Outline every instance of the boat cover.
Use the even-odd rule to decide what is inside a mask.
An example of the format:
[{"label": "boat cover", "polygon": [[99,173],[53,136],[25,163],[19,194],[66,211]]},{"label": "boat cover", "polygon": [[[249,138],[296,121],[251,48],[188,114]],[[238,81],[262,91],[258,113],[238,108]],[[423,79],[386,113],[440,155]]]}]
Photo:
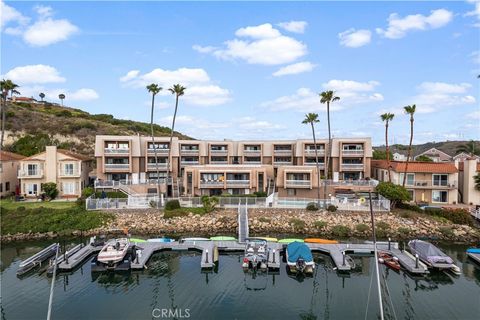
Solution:
[{"label": "boat cover", "polygon": [[470,248],[466,250],[468,251],[466,252],[471,253],[475,253],[480,254],[480,248]]},{"label": "boat cover", "polygon": [[299,242],[291,242],[287,247],[288,257],[288,261],[292,263],[297,261],[297,260],[301,258],[307,262],[309,262],[313,261],[313,257],[311,251],[308,246],[303,243]]},{"label": "boat cover", "polygon": [[425,259],[431,263],[441,263],[452,264],[454,263],[452,259],[444,253],[438,248],[432,244],[428,242],[420,240],[411,240],[408,244],[411,249],[419,254],[419,256]]}]

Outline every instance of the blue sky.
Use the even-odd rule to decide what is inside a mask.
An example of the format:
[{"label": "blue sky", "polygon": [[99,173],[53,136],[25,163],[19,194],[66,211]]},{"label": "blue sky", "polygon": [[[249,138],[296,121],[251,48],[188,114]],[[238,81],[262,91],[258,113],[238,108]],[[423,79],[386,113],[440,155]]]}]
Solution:
[{"label": "blue sky", "polygon": [[216,139],[290,139],[310,137],[310,129],[300,123],[306,112],[319,112],[318,137],[327,137],[325,106],[319,103],[318,93],[327,89],[335,90],[342,100],[332,106],[332,131],[338,137],[371,136],[375,145],[384,144],[384,128],[378,117],[387,110],[396,114],[391,127],[391,142],[409,143],[409,118],[401,112],[404,105],[417,103],[414,142],[472,139],[480,140],[479,79],[475,78],[480,72],[480,5],[478,1],[456,2],[233,2],[24,2],[2,1],[1,75],[19,84],[22,95],[38,97],[38,92],[46,92],[48,100],[58,101],[58,93],[66,93],[66,105],[80,108],[93,113],[110,113],[117,117],[149,122],[150,97],[145,88],[148,83],[157,82],[165,89],[156,99],[155,122],[169,127],[175,99],[166,89],[176,82],[187,86],[186,94],[180,101],[176,129],[195,138]]}]

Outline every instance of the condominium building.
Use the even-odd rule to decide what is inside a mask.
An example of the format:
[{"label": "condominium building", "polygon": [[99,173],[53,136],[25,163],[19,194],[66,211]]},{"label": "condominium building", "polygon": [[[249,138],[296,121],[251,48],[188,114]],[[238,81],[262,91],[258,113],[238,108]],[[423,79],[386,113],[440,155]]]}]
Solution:
[{"label": "condominium building", "polygon": [[[171,146],[168,137],[155,137],[153,141],[151,137],[141,136],[116,136],[98,135],[96,139],[95,151],[98,186],[103,181],[129,181],[134,184],[147,183],[151,180],[167,178],[167,165],[170,166],[172,184],[178,183],[181,187],[180,194],[191,195],[216,194],[223,193],[244,194],[276,188],[290,194],[314,194],[313,190],[318,187],[315,177],[317,168],[316,155],[318,156],[320,175],[325,176],[325,162],[328,139],[317,139],[317,152],[312,140],[244,141],[220,140],[180,140],[174,136]],[[336,138],[332,140],[331,159],[333,181],[347,181],[362,180],[370,176],[370,165],[372,150],[370,138]],[[296,175],[297,170],[304,172],[304,176]],[[286,191],[292,189],[298,191]]]},{"label": "condominium building", "polygon": [[[435,204],[456,204],[458,200],[458,171],[454,163],[432,162],[410,162],[407,169],[405,186],[410,193],[412,201],[417,202],[425,202]],[[387,160],[372,160],[372,177],[380,181],[389,181],[388,168]],[[390,161],[390,169],[391,181],[395,184],[402,185],[406,166],[406,162]]]},{"label": "condominium building", "polygon": [[19,180],[17,176],[18,169],[19,165],[19,161],[25,157],[21,155],[1,150],[0,153],[0,197],[10,196],[14,194],[19,192]]},{"label": "condominium building", "polygon": [[75,198],[81,196],[82,189],[89,184],[89,173],[92,168],[92,162],[90,158],[72,152],[67,150],[59,149],[55,146],[47,146],[46,151],[20,160],[18,171],[18,179],[20,179],[21,193],[27,197],[37,197],[42,193],[41,188],[42,184],[51,182],[56,183],[59,191],[59,197],[66,198]]},{"label": "condominium building", "polygon": [[459,171],[459,190],[461,203],[462,202],[466,204],[480,206],[480,190],[478,190],[476,184],[475,179],[480,173],[480,163],[478,162],[478,158],[474,156],[471,156],[462,162],[456,162],[456,166],[458,167]]}]

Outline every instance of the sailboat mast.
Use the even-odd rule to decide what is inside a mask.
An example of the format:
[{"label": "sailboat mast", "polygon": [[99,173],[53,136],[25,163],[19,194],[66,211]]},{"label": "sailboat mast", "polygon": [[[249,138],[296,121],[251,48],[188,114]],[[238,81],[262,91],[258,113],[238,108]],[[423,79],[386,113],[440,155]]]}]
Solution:
[{"label": "sailboat mast", "polygon": [[383,307],[381,288],[380,281],[379,272],[378,261],[377,248],[376,239],[375,226],[373,210],[371,193],[369,190],[369,202],[371,218],[372,226],[373,239],[374,251],[374,259],[376,272],[377,284],[379,300],[380,316],[380,320],[384,320]]}]

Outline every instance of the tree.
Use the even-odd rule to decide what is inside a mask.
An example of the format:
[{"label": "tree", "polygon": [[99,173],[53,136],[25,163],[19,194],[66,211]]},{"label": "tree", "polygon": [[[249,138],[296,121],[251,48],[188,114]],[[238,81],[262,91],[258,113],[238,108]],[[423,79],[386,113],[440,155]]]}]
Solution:
[{"label": "tree", "polygon": [[[320,101],[323,105],[324,104],[326,103],[327,107],[327,113],[328,135],[328,148],[325,153],[326,157],[326,161],[325,165],[326,171],[326,175],[327,179],[331,179],[330,160],[331,156],[332,144],[331,134],[330,117],[330,103],[340,100],[340,97],[336,96],[334,91],[328,90],[330,91],[325,91],[319,94],[321,98]],[[326,191],[325,189],[325,193],[326,195]]]},{"label": "tree", "polygon": [[[316,140],[314,124],[320,122],[318,119],[318,114],[314,113],[309,113],[305,115],[305,119],[302,122],[302,124],[310,124],[311,126],[315,152],[315,157],[317,172],[317,182],[318,186],[317,191],[317,198],[319,203],[320,201],[320,173],[318,157],[318,153]],[[324,191],[326,192],[326,184],[324,187]],[[326,199],[326,195],[324,198]]]},{"label": "tree", "polygon": [[2,101],[1,115],[2,123],[1,128],[0,149],[3,149],[3,146],[5,130],[6,117],[7,99],[9,93],[12,98],[13,94],[21,94],[15,89],[19,87],[19,86],[8,79],[6,80],[4,79],[0,81],[0,89]]},{"label": "tree", "polygon": [[409,192],[403,186],[394,184],[390,182],[380,182],[376,187],[376,192],[377,192],[384,197],[390,200],[391,209],[395,208],[396,204],[405,201],[411,200]]},{"label": "tree", "polygon": [[145,88],[152,94],[151,115],[150,120],[151,134],[151,138],[154,152],[155,162],[156,171],[157,185],[157,194],[160,190],[159,185],[159,168],[158,163],[157,150],[154,137],[154,127],[153,123],[154,109],[155,97],[163,88],[153,83],[149,85]]},{"label": "tree", "polygon": [[471,155],[476,155],[480,156],[480,146],[477,141],[471,140],[470,141],[462,145],[458,146],[456,150],[456,154],[458,154],[464,152]]},{"label": "tree", "polygon": [[66,98],[65,94],[59,94],[59,99],[61,100],[62,108],[64,104],[63,103],[65,98]]},{"label": "tree", "polygon": [[405,112],[410,115],[410,136],[408,152],[407,159],[405,166],[403,181],[402,186],[405,187],[408,167],[411,156],[413,138],[414,118],[415,110],[416,112],[416,106],[414,103],[412,106],[408,105],[404,107]]},{"label": "tree", "polygon": [[[375,160],[386,160],[386,151],[384,150],[373,150],[372,159]],[[389,158],[393,158],[393,155],[391,151],[389,151]]]},{"label": "tree", "polygon": [[480,173],[476,173],[478,174],[474,176],[475,188],[476,190],[480,191]]},{"label": "tree", "polygon": [[[179,97],[184,95],[186,88],[179,84],[175,84],[170,88],[168,89],[171,93],[175,95],[175,108],[173,117],[172,122],[171,131],[170,135],[169,146],[167,162],[167,184],[170,177],[170,163],[171,149],[174,131],[175,122],[176,118],[176,113],[177,115]],[[173,188],[173,184],[172,183],[172,188]],[[173,189],[172,190],[172,195],[173,193]]]},{"label": "tree", "polygon": [[205,213],[209,213],[213,211],[218,203],[219,203],[219,199],[216,197],[215,196],[211,197],[205,195],[201,197],[201,199]]},{"label": "tree", "polygon": [[43,183],[41,186],[42,191],[45,193],[48,198],[52,200],[56,198],[59,192],[58,191],[56,183],[52,182],[48,182],[50,183]]},{"label": "tree", "polygon": [[385,113],[380,116],[381,118],[381,120],[385,122],[385,132],[386,152],[386,158],[388,170],[388,174],[389,182],[391,181],[391,177],[390,160],[389,154],[390,154],[388,142],[388,132],[389,122],[393,120],[394,116],[394,114],[390,113]]},{"label": "tree", "polygon": [[43,100],[45,97],[45,95],[42,91],[39,95],[40,99],[41,97],[41,102],[45,101]]},{"label": "tree", "polygon": [[425,155],[421,155],[415,158],[417,159],[414,160],[421,162],[433,162],[433,160],[429,157]]}]

